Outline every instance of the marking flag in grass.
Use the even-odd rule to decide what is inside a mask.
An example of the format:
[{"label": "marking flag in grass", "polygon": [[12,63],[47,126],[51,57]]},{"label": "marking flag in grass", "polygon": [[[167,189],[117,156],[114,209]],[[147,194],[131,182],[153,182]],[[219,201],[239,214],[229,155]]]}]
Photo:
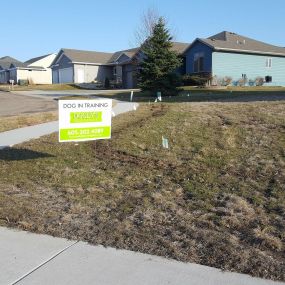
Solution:
[{"label": "marking flag in grass", "polygon": [[162,146],[163,148],[167,148],[168,150],[169,146],[168,139],[163,137],[162,135]]},{"label": "marking flag in grass", "polygon": [[157,100],[161,102],[162,100],[161,92],[157,92]]}]

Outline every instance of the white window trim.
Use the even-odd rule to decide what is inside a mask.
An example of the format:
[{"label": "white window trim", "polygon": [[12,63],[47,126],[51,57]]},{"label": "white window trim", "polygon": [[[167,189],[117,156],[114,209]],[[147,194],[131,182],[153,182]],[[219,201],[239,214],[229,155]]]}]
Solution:
[{"label": "white window trim", "polygon": [[266,58],[266,68],[272,68],[272,58]]}]

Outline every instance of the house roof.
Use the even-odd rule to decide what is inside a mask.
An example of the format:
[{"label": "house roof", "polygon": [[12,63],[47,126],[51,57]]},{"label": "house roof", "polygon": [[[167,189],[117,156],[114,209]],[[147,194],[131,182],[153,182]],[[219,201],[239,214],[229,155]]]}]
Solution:
[{"label": "house roof", "polygon": [[176,42],[172,42],[172,50],[177,52],[179,54],[183,54],[190,45],[189,43]]},{"label": "house roof", "polygon": [[[72,62],[82,63],[105,64],[115,64],[115,63],[120,56],[124,54],[130,59],[125,62],[129,62],[137,53],[140,49],[141,48],[137,47],[135,48],[118,51],[113,53],[100,52],[94,51],[89,51],[63,48],[58,54],[51,65],[55,64],[59,57],[63,54],[69,58]],[[173,42],[172,50],[176,51],[180,54],[184,52],[184,50],[190,45],[187,43]]]},{"label": "house roof", "polygon": [[9,69],[12,63],[13,64],[17,65],[22,64],[23,64],[23,63],[16,59],[9,56],[5,56],[0,58],[0,67],[2,67],[2,69]]},{"label": "house roof", "polygon": [[95,63],[102,63],[100,64],[108,63],[109,60],[113,54],[113,53],[100,52],[92,51],[79,50],[71,49],[67,49],[65,48],[60,50],[73,62]]},{"label": "house roof", "polygon": [[30,60],[25,61],[25,64],[30,65],[35,62],[40,60],[52,54],[48,54],[46,55],[45,55],[29,59]]},{"label": "house roof", "polygon": [[13,65],[13,67],[19,67],[26,68],[27,66],[27,64],[22,62],[14,62],[16,63],[11,63],[9,67],[10,69]]},{"label": "house roof", "polygon": [[123,54],[124,54],[130,58],[131,59],[139,50],[139,48],[138,47],[134,48],[125,50],[118,51],[112,54],[111,58],[109,59],[108,63],[113,63]]},{"label": "house roof", "polygon": [[276,55],[285,56],[285,48],[272,45],[259,41],[231,32],[225,31],[219,33],[208,38],[198,38],[197,40],[203,42],[214,49],[214,50],[218,50],[223,51],[221,50],[236,52],[243,52],[248,53],[261,54]]}]

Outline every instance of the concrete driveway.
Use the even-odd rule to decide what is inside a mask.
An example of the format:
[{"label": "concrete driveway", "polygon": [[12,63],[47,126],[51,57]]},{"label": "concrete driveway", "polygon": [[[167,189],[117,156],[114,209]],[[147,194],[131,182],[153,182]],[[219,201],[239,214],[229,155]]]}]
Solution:
[{"label": "concrete driveway", "polygon": [[12,116],[21,114],[32,113],[52,111],[57,109],[57,102],[50,97],[47,101],[45,98],[26,96],[22,96],[22,94],[15,94],[7,92],[0,92],[0,117],[7,116]]},{"label": "concrete driveway", "polygon": [[131,91],[138,91],[138,89],[126,89],[106,90],[91,90],[76,89],[72,90],[58,90],[60,91],[54,90],[46,90],[48,91],[40,90],[20,91],[13,91],[14,94],[18,94],[19,95],[32,97],[39,98],[51,99],[58,98],[64,96],[69,96],[73,95],[78,96],[98,96],[112,93],[112,94],[125,92],[123,93],[131,93]]},{"label": "concrete driveway", "polygon": [[[110,90],[84,90],[77,89],[73,90],[53,91],[34,90],[28,91],[0,92],[0,116],[10,116],[22,114],[42,112],[57,110],[57,99],[61,97],[70,96],[99,96],[103,94],[110,93]],[[112,93],[121,92],[131,92],[131,90],[112,90]]]}]

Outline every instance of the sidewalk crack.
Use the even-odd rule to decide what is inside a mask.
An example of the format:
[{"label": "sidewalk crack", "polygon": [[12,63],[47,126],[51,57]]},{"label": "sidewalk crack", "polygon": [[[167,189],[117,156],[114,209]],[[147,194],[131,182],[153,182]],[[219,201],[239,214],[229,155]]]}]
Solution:
[{"label": "sidewalk crack", "polygon": [[21,277],[19,278],[15,281],[10,284],[10,285],[14,285],[17,284],[24,279],[40,268],[54,259],[61,254],[66,251],[73,246],[79,242],[80,241],[77,241],[75,242],[61,250],[52,256],[48,259],[37,266],[25,274]]}]

